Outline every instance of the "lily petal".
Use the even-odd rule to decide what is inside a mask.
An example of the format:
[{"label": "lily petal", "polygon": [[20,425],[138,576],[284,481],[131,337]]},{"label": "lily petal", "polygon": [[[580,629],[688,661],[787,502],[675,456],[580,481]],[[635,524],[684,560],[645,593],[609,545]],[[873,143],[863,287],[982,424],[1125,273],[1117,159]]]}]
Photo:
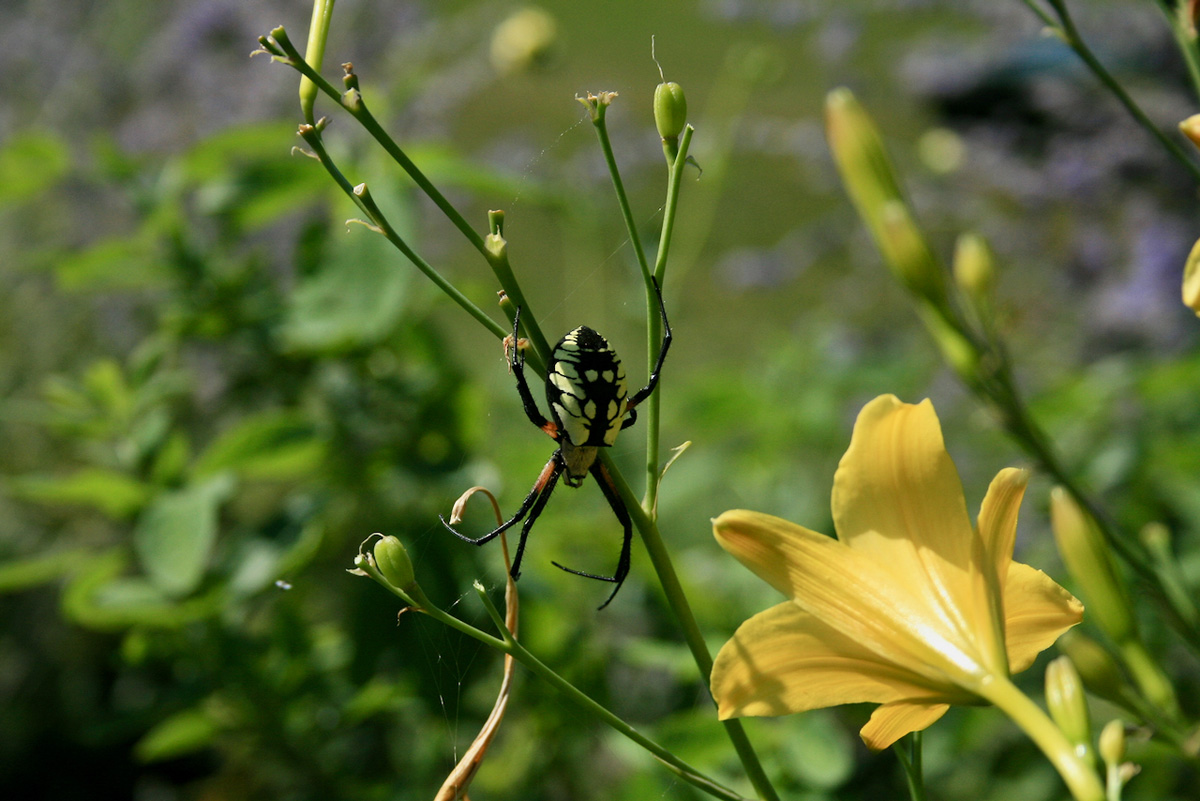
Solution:
[{"label": "lily petal", "polygon": [[929,695],[933,691],[917,677],[884,661],[859,644],[789,601],[761,612],[746,621],[718,653],[711,676],[711,688],[722,719],[743,716],[777,716],[848,703],[867,702],[882,703]]},{"label": "lily petal", "polygon": [[865,744],[873,750],[879,751],[886,748],[908,733],[925,729],[944,715],[950,705],[942,702],[912,700],[914,701],[898,701],[882,705],[875,710],[867,724],[860,731],[860,736]]},{"label": "lily petal", "polygon": [[1043,572],[1022,563],[1013,562],[1010,567],[1004,589],[1004,601],[1007,649],[1011,672],[1016,673],[1028,668],[1040,652],[1050,646],[1061,634],[1081,621],[1083,613],[1082,603]]},{"label": "lily petal", "polygon": [[1005,584],[1008,567],[1011,561],[1016,535],[1018,512],[1029,478],[1028,471],[1016,468],[1005,468],[993,479],[982,504],[978,522],[978,532],[989,555],[1001,588]]},{"label": "lily petal", "polygon": [[938,685],[949,683],[971,688],[984,673],[974,641],[948,625],[936,609],[930,607],[911,576],[897,573],[893,566],[835,540],[773,516],[745,510],[731,510],[714,520],[714,534],[721,546],[766,581],[794,599],[796,603],[828,625],[852,637],[877,656]]},{"label": "lily petal", "polygon": [[856,421],[849,448],[840,463],[834,479],[832,509],[838,538],[857,550],[867,552],[928,597],[929,606],[964,638],[972,638],[980,619],[991,611],[976,609],[980,597],[972,585],[978,574],[972,529],[958,473],[945,447],[937,415],[928,399],[917,405],[904,404],[892,395],[883,395],[866,404]]},{"label": "lily petal", "polygon": [[1014,468],[1005,468],[993,479],[982,504],[977,527],[978,535],[975,540],[978,551],[976,561],[979,566],[973,586],[977,596],[973,607],[977,616],[976,629],[990,668],[1001,675],[1010,670],[1005,646],[1006,640],[1002,591],[1011,562],[1017,527],[1019,509],[1029,477],[1028,471]]}]

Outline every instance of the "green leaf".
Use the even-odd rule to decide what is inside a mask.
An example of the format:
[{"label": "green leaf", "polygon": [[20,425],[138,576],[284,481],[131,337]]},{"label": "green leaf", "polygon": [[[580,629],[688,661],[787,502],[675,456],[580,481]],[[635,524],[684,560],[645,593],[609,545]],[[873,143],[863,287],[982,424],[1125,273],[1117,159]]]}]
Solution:
[{"label": "green leaf", "polygon": [[144,570],[155,587],[174,598],[186,595],[197,588],[207,568],[216,536],[219,506],[232,490],[232,479],[227,475],[221,474],[203,483],[158,495],[144,511],[134,533],[134,549]]},{"label": "green leaf", "polygon": [[148,731],[134,746],[134,754],[140,762],[147,763],[171,759],[201,750],[212,744],[220,728],[202,706],[179,712],[162,721]]},{"label": "green leaf", "polygon": [[39,131],[20,134],[7,142],[0,150],[0,203],[19,202],[30,198],[57,182],[70,167],[70,156],[66,143],[54,135]]},{"label": "green leaf", "polygon": [[102,631],[121,630],[136,626],[145,626],[173,629],[212,614],[220,607],[221,595],[216,592],[178,603],[171,600],[148,580],[138,577],[121,577],[129,565],[129,556],[122,548],[92,556],[65,587],[61,601],[64,617],[82,626]]},{"label": "green leaf", "polygon": [[294,293],[281,333],[285,346],[290,350],[303,353],[340,352],[376,343],[391,333],[402,312],[411,273],[384,238],[355,225],[342,239],[332,240],[326,266],[320,273],[305,280]]},{"label": "green leaf", "polygon": [[9,489],[15,495],[25,500],[51,506],[68,505],[90,506],[97,509],[112,519],[123,519],[138,512],[147,501],[150,492],[147,486],[123,473],[97,468],[87,468],[65,477],[29,476],[16,478],[9,482]]},{"label": "green leaf", "polygon": [[838,723],[836,717],[826,710],[815,710],[791,718],[788,734],[781,744],[783,757],[790,770],[806,784],[822,789],[833,790],[848,781],[854,770],[854,739]]},{"label": "green leaf", "polygon": [[245,418],[217,438],[204,452],[195,465],[195,476],[204,477],[223,471],[234,471],[244,478],[281,480],[305,476],[317,469],[324,455],[324,443],[317,435],[313,425],[299,414],[288,411],[269,411]]},{"label": "green leaf", "polygon": [[167,271],[155,240],[148,237],[114,237],[102,240],[79,252],[63,254],[52,263],[61,288],[68,290],[104,290],[150,288],[162,285],[167,277]]},{"label": "green leaf", "polygon": [[81,549],[71,551],[43,554],[27,558],[0,563],[0,594],[21,591],[52,581],[77,569],[90,555],[89,551]]}]

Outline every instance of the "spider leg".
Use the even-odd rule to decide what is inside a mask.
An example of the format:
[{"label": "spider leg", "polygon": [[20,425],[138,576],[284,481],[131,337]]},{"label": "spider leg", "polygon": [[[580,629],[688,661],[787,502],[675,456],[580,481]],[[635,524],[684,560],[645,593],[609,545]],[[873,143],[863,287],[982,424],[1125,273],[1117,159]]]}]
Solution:
[{"label": "spider leg", "polygon": [[518,328],[521,309],[517,307],[513,321],[513,347],[510,359],[510,366],[516,377],[518,391],[521,398],[525,414],[532,423],[557,441],[560,439],[557,425],[543,416],[538,408],[524,374],[525,357],[519,346]]},{"label": "spider leg", "polygon": [[[666,355],[672,341],[672,336],[660,287],[656,278],[651,277],[659,304],[660,312],[664,330],[661,347],[657,359],[646,386],[633,395],[626,403],[626,411],[630,411],[649,396],[656,387]],[[623,428],[627,426],[623,424]]]},{"label": "spider leg", "polygon": [[[527,537],[533,525],[540,515],[549,499],[560,475],[565,466],[557,452],[539,479],[540,490],[534,488],[538,493],[527,520],[523,524],[517,548],[510,573],[514,581],[520,577],[520,566],[526,544]],[[544,483],[541,477],[545,477]]]},{"label": "spider leg", "polygon": [[529,517],[522,529],[520,540],[511,572],[514,579],[519,576],[519,567],[527,535],[533,523],[540,514],[560,475],[565,466],[561,460],[560,452],[556,451],[544,468],[531,490],[514,516],[490,532],[477,538],[468,537],[454,529],[443,517],[439,516],[444,526],[462,540],[478,545],[483,545],[522,520],[530,512]]},{"label": "spider leg", "polygon": [[556,562],[551,562],[557,567],[572,574],[616,584],[610,595],[598,609],[603,609],[611,602],[621,587],[630,570],[631,560],[632,525],[628,510],[619,495],[609,473],[603,463],[597,461],[592,464],[590,470],[615,515],[623,528],[623,541],[619,559],[615,574],[610,577],[567,568]]}]

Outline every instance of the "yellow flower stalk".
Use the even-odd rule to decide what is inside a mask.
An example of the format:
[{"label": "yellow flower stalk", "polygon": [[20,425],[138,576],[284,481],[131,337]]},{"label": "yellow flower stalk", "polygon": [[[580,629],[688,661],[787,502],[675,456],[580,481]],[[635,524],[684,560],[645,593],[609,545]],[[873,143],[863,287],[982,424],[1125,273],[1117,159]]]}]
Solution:
[{"label": "yellow flower stalk", "polygon": [[1028,480],[1026,471],[1006,468],[993,479],[975,525],[971,523],[957,470],[944,447],[939,421],[929,400],[910,406],[887,394],[872,401],[860,412],[849,447],[835,475],[832,502],[836,539],[764,513],[730,510],[714,520],[714,533],[721,546],[790,599],[747,620],[718,654],[710,680],[720,717],[775,716],[848,703],[867,702],[881,704],[859,734],[870,748],[883,749],[908,733],[929,727],[953,704],[993,703],[1007,713],[1048,754],[1079,801],[1104,798],[1097,776],[1048,716],[1012,684],[1009,674],[1029,667],[1037,655],[1082,618],[1082,604],[1042,572],[1012,560],[1018,510]]}]

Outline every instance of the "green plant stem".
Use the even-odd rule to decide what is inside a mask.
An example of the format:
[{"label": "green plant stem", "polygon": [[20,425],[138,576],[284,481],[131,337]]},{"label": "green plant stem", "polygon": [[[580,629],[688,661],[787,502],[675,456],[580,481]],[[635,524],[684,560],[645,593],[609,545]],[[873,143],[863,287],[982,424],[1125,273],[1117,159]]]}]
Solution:
[{"label": "green plant stem", "polygon": [[360,562],[359,569],[410,605],[413,610],[424,614],[451,628],[488,646],[511,656],[531,672],[561,692],[573,702],[649,752],[670,770],[682,779],[713,796],[728,801],[747,801],[744,797],[706,776],[664,747],[645,736],[572,684],[541,661],[512,636],[504,626],[502,618],[481,587],[480,594],[489,617],[497,624],[503,636],[497,637],[481,630],[431,604],[413,605],[413,599],[387,582],[372,563]]},{"label": "green plant stem", "polygon": [[[678,141],[673,160],[670,164],[663,217],[653,274],[661,290],[664,279],[678,205],[682,174],[687,165],[687,158],[694,127],[687,125]],[[659,482],[660,418],[662,388],[660,379],[660,386],[647,400],[644,414],[646,430],[646,484],[642,505],[652,519],[656,519]],[[648,364],[654,365],[662,341],[663,329],[658,307],[657,296],[653,283],[646,280],[647,308],[647,334]],[[669,150],[664,142],[664,153]]]},{"label": "green plant stem", "polygon": [[[314,0],[309,33],[304,60],[319,71],[322,63],[335,0]],[[299,95],[304,120],[310,124],[315,124],[314,109],[317,87],[307,76],[301,76]]]},{"label": "green plant stem", "polygon": [[650,283],[650,270],[623,183],[619,171],[608,134],[605,119],[608,105],[600,102],[592,116],[593,122],[617,197],[630,240],[646,283]]},{"label": "green plant stem", "polygon": [[1119,533],[1115,525],[1097,502],[1086,493],[1063,466],[1047,437],[1030,415],[1015,385],[1009,361],[1002,350],[992,349],[991,354],[998,364],[991,376],[982,377],[982,386],[976,388],[999,411],[1006,429],[1056,482],[1061,485],[1096,522],[1106,542],[1154,593],[1168,613],[1170,620],[1185,642],[1195,653],[1200,654],[1200,634],[1194,626],[1188,624],[1186,612],[1177,609],[1170,594],[1163,590],[1159,576],[1150,560]]},{"label": "green plant stem", "polygon": [[1058,771],[1077,801],[1104,801],[1105,793],[1097,775],[1062,732],[1039,707],[1006,678],[997,675],[983,685],[978,693],[1009,716],[1042,751]]},{"label": "green plant stem", "polygon": [[415,252],[398,234],[375,203],[364,183],[354,187],[336,165],[324,147],[318,127],[303,124],[299,130],[302,138],[336,183],[367,217],[376,230],[386,238],[412,263],[437,286],[469,314],[499,338],[507,337],[507,330],[492,319]]},{"label": "green plant stem", "polygon": [[544,362],[549,354],[549,345],[530,308],[528,301],[510,270],[505,274],[507,260],[501,264],[482,237],[424,174],[380,124],[370,111],[356,86],[342,93],[315,70],[299,53],[281,25],[259,40],[266,52],[299,72],[356,119],[359,123],[409,176],[450,221],[485,258],[514,302],[521,306],[528,320],[526,330],[538,356],[538,362]]},{"label": "green plant stem", "polygon": [[1142,127],[1156,139],[1196,180],[1200,183],[1200,168],[1176,142],[1171,139],[1154,124],[1125,90],[1099,61],[1082,38],[1063,0],[1047,0],[1057,16],[1056,20],[1032,0],[1021,0],[1031,10],[1075,52],[1096,77],[1118,100]]},{"label": "green plant stem", "polygon": [[[600,455],[629,511],[645,546],[669,604],[680,625],[686,642],[691,652],[706,686],[712,670],[713,660],[675,571],[668,551],[655,523],[640,505],[629,486],[607,452],[602,450]],[[779,801],[779,797],[766,774],[740,720],[731,719],[721,721],[751,783],[764,801]]]},{"label": "green plant stem", "polygon": [[1183,19],[1184,3],[1180,1],[1178,10],[1167,0],[1156,0],[1158,6],[1165,16],[1175,38],[1180,51],[1184,58],[1194,91],[1200,99],[1200,51],[1197,47],[1197,39]]},{"label": "green plant stem", "polygon": [[[902,765],[905,772],[906,781],[911,801],[926,801],[926,794],[923,777],[922,732],[916,731],[903,741],[893,746],[893,750]],[[911,748],[911,755],[906,752],[906,748]]]}]

